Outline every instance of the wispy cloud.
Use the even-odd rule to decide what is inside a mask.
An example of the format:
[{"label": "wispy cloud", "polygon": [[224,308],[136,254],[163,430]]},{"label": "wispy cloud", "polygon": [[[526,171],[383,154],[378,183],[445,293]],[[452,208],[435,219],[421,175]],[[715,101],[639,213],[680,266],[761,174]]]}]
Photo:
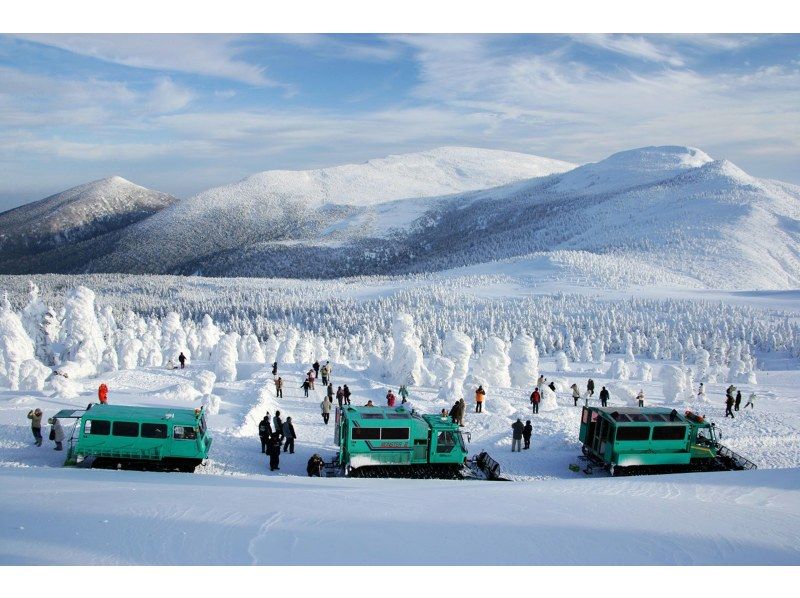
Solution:
[{"label": "wispy cloud", "polygon": [[640,36],[621,34],[582,34],[573,36],[572,40],[582,44],[592,46],[627,56],[643,60],[664,63],[674,67],[685,65],[684,59],[673,49],[665,45],[657,44]]},{"label": "wispy cloud", "polygon": [[258,86],[291,87],[287,84],[275,81],[267,76],[265,67],[250,63],[242,58],[243,46],[247,42],[247,37],[232,35],[187,34],[27,34],[16,36],[22,39],[63,49],[78,54],[126,66],[151,70],[180,72],[221,78]]}]

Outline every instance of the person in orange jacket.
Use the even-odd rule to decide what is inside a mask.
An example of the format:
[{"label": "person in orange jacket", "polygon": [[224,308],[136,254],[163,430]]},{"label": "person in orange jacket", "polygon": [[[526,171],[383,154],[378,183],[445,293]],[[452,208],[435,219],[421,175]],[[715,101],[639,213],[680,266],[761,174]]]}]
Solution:
[{"label": "person in orange jacket", "polygon": [[98,389],[98,396],[100,404],[107,404],[108,388],[106,384],[102,383]]},{"label": "person in orange jacket", "polygon": [[485,392],[481,384],[476,391],[475,399],[476,403],[476,407],[475,412],[478,413],[482,412],[482,407],[485,397]]}]

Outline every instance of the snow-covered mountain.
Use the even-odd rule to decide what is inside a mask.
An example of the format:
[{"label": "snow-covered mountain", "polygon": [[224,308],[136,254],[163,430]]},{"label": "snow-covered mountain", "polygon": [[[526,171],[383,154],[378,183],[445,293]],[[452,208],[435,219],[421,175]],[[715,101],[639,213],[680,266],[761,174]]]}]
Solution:
[{"label": "snow-covered mountain", "polygon": [[591,277],[594,264],[598,281],[622,271],[629,282],[646,269],[647,282],[718,288],[792,288],[800,283],[800,187],[754,178],[726,160],[716,160],[698,149],[680,146],[642,148],[617,153],[600,162],[579,166],[522,154],[464,148],[448,148],[313,171],[271,171],[182,200],[140,222],[114,234],[113,242],[83,244],[79,268],[55,262],[54,271],[204,274],[213,276],[320,277],[436,271],[503,261],[503,268],[524,270],[542,262],[539,256],[558,255],[547,267],[558,269],[567,263]]},{"label": "snow-covered mountain", "polygon": [[178,200],[170,195],[142,187],[118,176],[114,176],[75,187],[33,203],[27,204],[0,214],[0,254],[3,263],[79,243],[128,226],[150,216]]}]

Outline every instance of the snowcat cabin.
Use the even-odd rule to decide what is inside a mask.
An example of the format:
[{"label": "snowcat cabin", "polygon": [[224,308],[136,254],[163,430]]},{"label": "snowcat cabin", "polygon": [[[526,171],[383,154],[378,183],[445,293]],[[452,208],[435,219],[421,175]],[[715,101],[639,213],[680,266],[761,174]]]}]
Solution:
[{"label": "snowcat cabin", "polygon": [[137,407],[101,404],[94,404],[83,413],[74,432],[68,461],[76,464],[91,458],[93,467],[139,467],[145,469],[161,469],[191,472],[207,457],[212,441],[207,429],[204,409],[184,409]]},{"label": "snowcat cabin", "polygon": [[667,408],[585,407],[582,412],[580,434],[584,454],[609,468],[612,474],[620,468],[637,468],[670,471],[691,471],[693,466],[712,465],[717,456],[717,443],[712,426],[702,418],[688,412],[684,414]]},{"label": "snowcat cabin", "polygon": [[431,474],[460,469],[467,455],[466,447],[458,427],[449,420],[443,420],[438,416],[421,416],[401,406],[397,407],[346,407],[336,412],[336,442],[339,446],[338,464],[352,476],[367,475],[381,477],[427,477]]}]

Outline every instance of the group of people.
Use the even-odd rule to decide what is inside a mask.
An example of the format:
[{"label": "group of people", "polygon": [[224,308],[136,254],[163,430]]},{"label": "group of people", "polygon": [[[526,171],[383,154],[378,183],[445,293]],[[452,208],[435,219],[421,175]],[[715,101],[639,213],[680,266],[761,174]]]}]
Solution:
[{"label": "group of people", "polygon": [[[28,412],[27,418],[31,421],[31,430],[34,437],[35,446],[40,447],[43,441],[42,430],[43,411],[39,408],[37,408]],[[63,451],[63,443],[65,436],[63,427],[59,419],[54,417],[47,420],[51,427],[49,435],[49,439],[55,443],[54,451]]]},{"label": "group of people", "polygon": [[[742,395],[740,390],[737,390],[735,386],[731,384],[726,390],[726,403],[725,417],[735,418],[733,411],[739,411],[742,399]],[[749,405],[753,410],[756,397],[756,393],[752,392],[744,406],[745,410]],[[702,382],[699,395],[704,393]]]},{"label": "group of people", "polygon": [[285,418],[285,422],[281,416],[281,412],[276,410],[274,417],[270,418],[270,413],[266,412],[264,418],[259,422],[258,431],[261,442],[261,452],[267,454],[270,459],[270,471],[279,470],[281,449],[282,445],[284,453],[288,452],[294,455],[294,442],[297,437],[291,416]]},{"label": "group of people", "polygon": [[512,425],[512,452],[521,452],[523,440],[524,440],[524,449],[529,450],[532,433],[532,425],[530,420],[527,420],[525,424],[522,423],[521,418],[518,418]]}]

